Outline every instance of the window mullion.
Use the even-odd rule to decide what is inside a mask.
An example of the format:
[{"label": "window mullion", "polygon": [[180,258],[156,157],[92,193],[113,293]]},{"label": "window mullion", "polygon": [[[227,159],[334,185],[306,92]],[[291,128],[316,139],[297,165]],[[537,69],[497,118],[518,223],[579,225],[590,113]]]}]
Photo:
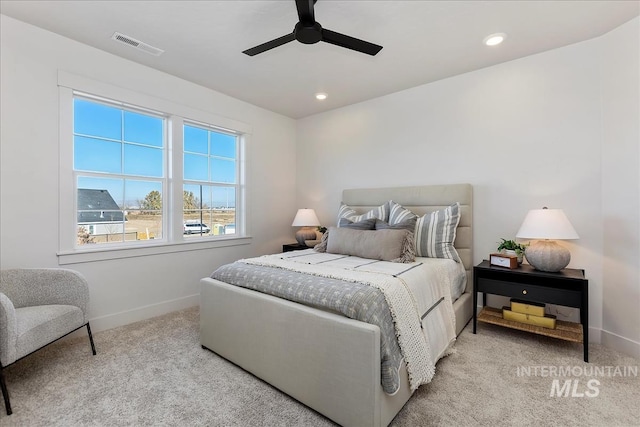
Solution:
[{"label": "window mullion", "polygon": [[212,183],[212,176],[211,159],[212,155],[211,150],[211,131],[207,131],[207,163],[208,177],[207,181]]},{"label": "window mullion", "polygon": [[122,239],[123,242],[125,242],[126,236],[126,230],[124,210],[125,209],[124,202],[126,194],[125,192],[126,188],[126,178],[124,177],[125,171],[125,144],[124,139],[125,131],[124,110],[120,110],[121,116],[121,124],[120,128],[121,132],[121,142],[120,140],[121,148],[121,171],[120,173],[122,177],[122,188],[123,200],[120,202],[124,205],[122,206],[123,212]]},{"label": "window mullion", "polygon": [[183,234],[183,226],[182,222],[183,216],[183,179],[184,175],[183,170],[183,149],[184,145],[183,136],[183,127],[184,121],[182,117],[173,115],[168,118],[168,168],[168,184],[170,189],[168,193],[171,201],[167,209],[170,210],[167,214],[168,222],[168,228],[171,240],[176,241],[182,238]]}]

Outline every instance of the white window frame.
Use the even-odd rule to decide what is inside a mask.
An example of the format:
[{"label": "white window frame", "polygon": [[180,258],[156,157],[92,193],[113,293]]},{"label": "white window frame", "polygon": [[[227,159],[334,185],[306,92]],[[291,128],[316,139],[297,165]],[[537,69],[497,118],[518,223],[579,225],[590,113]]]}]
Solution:
[{"label": "white window frame", "polygon": [[[58,81],[60,122],[59,135],[59,241],[58,260],[60,265],[95,261],[205,249],[246,244],[251,242],[247,204],[247,147],[252,131],[251,127],[244,123],[176,103],[59,70]],[[167,121],[167,142],[163,199],[176,202],[163,203],[163,239],[92,245],[77,245],[77,215],[76,174],[73,168],[73,106],[74,92],[78,92],[157,112],[162,112]],[[185,121],[206,124],[214,128],[229,129],[238,135],[238,182],[236,198],[236,234],[186,240],[183,235],[183,126]]]},{"label": "white window frame", "polygon": [[[88,177],[112,179],[133,180],[139,180],[160,183],[163,197],[163,201],[168,199],[164,195],[168,194],[167,176],[168,166],[168,155],[170,144],[170,140],[167,133],[169,121],[169,117],[165,114],[147,109],[143,109],[137,106],[130,105],[114,100],[95,96],[77,91],[73,91],[72,103],[77,99],[83,100],[139,114],[145,114],[163,120],[163,127],[162,166],[163,173],[161,177],[139,176],[128,174],[123,171],[119,173],[112,173],[98,172],[83,170],[73,170],[74,178],[74,195],[78,190],[77,185],[79,177]],[[163,203],[162,216],[162,226],[163,234],[159,241],[167,241],[167,233],[163,232],[168,228],[167,213]],[[116,247],[132,247],[132,245],[143,245],[143,241],[129,241],[121,243],[108,243],[108,245]],[[91,248],[78,245],[76,241],[75,249],[93,249]],[[121,136],[121,143],[125,144],[123,136]],[[77,204],[77,196],[75,199]]]},{"label": "white window frame", "polygon": [[[218,182],[210,180],[201,180],[183,179],[183,184],[192,185],[197,185],[234,188],[236,191],[236,200],[241,190],[242,176],[241,172],[242,170],[239,165],[243,156],[241,155],[242,149],[242,134],[230,129],[226,129],[206,123],[201,123],[190,120],[183,120],[182,125],[182,129],[186,126],[196,127],[208,131],[231,135],[235,136],[237,140],[235,154],[236,165],[235,178],[235,183],[231,184],[231,183]],[[238,211],[236,208],[236,222],[238,222]],[[236,235],[239,233],[236,224]],[[207,173],[211,173],[210,168]],[[184,146],[182,151],[184,155]],[[212,223],[210,227],[214,227]]]}]

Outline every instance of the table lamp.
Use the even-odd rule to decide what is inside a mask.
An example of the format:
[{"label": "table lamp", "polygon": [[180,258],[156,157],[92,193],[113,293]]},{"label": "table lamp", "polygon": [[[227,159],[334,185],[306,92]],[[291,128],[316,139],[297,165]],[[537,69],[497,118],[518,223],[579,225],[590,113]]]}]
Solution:
[{"label": "table lamp", "polygon": [[554,240],[566,240],[579,239],[578,235],[562,209],[551,209],[545,208],[530,210],[515,237],[522,239],[539,239],[529,245],[525,250],[525,256],[530,265],[538,270],[548,272],[558,272],[569,264],[571,257],[569,251],[555,242]]},{"label": "table lamp", "polygon": [[314,227],[318,227],[320,223],[313,209],[299,209],[293,221],[292,226],[295,227],[303,227],[296,232],[296,240],[301,245],[306,245],[305,240],[316,240],[316,235]]}]

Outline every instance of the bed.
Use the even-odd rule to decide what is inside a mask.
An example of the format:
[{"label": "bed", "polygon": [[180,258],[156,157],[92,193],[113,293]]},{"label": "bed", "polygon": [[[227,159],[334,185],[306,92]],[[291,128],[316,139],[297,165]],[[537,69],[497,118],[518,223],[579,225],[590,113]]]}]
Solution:
[{"label": "bed", "polygon": [[[349,318],[331,311],[301,304],[210,278],[202,278],[201,283],[201,345],[229,360],[334,421],[345,426],[387,426],[413,394],[405,363],[401,365],[399,373],[399,388],[392,394],[386,393],[381,384],[381,332],[378,326]],[[342,202],[362,214],[392,199],[419,216],[446,208],[455,203],[459,204],[460,220],[456,229],[455,249],[466,272],[464,291],[452,304],[455,321],[455,334],[459,334],[472,317],[472,210],[473,206],[472,187],[468,184],[443,185],[343,190]]]}]

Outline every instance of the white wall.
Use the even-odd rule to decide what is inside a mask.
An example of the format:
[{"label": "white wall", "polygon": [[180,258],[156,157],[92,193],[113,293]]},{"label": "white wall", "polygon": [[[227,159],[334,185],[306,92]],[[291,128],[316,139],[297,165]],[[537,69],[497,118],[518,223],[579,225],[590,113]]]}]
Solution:
[{"label": "white wall", "polygon": [[[575,242],[563,242],[572,252],[571,268],[585,268],[590,288],[590,321],[592,340],[598,341],[603,324],[603,238],[610,239],[611,225],[605,228],[603,214],[603,165],[601,158],[604,146],[602,120],[603,100],[600,63],[603,50],[619,38],[631,39],[638,24],[636,19],[629,29],[609,38],[592,40],[432,83],[369,101],[299,120],[297,127],[298,152],[297,195],[299,204],[315,208],[323,224],[334,224],[342,188],[469,182],[474,185],[474,261],[479,262],[495,250],[500,238],[514,237],[528,210],[545,206],[564,209],[581,238]],[[623,185],[634,190],[630,200],[621,199],[615,210],[631,209],[624,219],[635,220],[636,228],[629,228],[628,259],[639,257],[638,239],[637,114],[633,119],[611,120],[611,127],[622,126],[621,132],[636,143],[635,149],[627,148],[621,159],[624,168],[634,168],[633,180]],[[637,317],[637,309],[625,304],[623,310],[607,310],[607,324],[619,325]],[[613,83],[621,73],[629,80],[635,78],[619,68],[626,65],[613,63],[607,68]],[[616,186],[624,172],[616,166],[605,164],[605,168],[617,171],[605,185],[608,189]],[[629,281],[620,294],[638,290],[637,267],[629,266],[636,269],[635,281]],[[578,319],[574,309],[559,308],[559,318]],[[638,343],[636,321],[634,334],[622,327],[616,332]],[[626,102],[637,105],[639,93],[636,89],[626,96]],[[614,104],[617,96],[612,87],[610,104]],[[634,46],[629,41],[619,54]],[[637,50],[634,58],[626,60],[637,65]],[[634,122],[636,130],[628,129]]]},{"label": "white wall", "polygon": [[603,343],[626,351],[640,357],[640,275],[640,98],[640,19],[635,19],[604,36],[601,41],[602,47],[603,134],[602,141],[602,193],[604,246],[603,331]]},{"label": "white wall", "polygon": [[295,202],[295,124],[293,120],[237,100],[158,71],[148,68],[1,15],[0,29],[0,95],[0,170],[0,264],[1,268],[28,267],[58,267],[58,191],[58,99],[57,72],[62,70],[180,104],[248,124],[253,130],[248,151],[250,164],[249,199],[252,241],[249,245],[68,265],[84,274],[89,279],[91,296],[90,315],[94,329],[99,330],[198,303],[199,279],[208,275],[219,265],[241,258],[279,250],[282,244],[292,240],[291,220],[297,206]]}]

